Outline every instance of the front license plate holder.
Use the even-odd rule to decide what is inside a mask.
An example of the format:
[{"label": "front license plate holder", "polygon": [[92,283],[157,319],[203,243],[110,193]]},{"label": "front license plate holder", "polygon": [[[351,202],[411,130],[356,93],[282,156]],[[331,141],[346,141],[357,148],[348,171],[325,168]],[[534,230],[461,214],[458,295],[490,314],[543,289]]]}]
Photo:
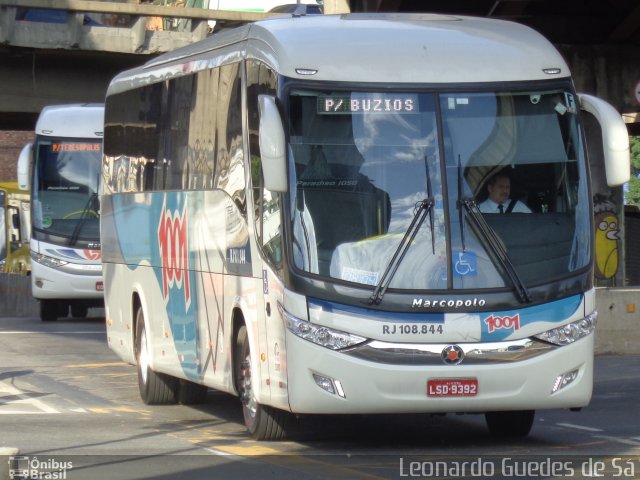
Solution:
[{"label": "front license plate holder", "polygon": [[479,390],[478,380],[475,378],[436,378],[427,380],[427,397],[472,397],[477,395]]}]

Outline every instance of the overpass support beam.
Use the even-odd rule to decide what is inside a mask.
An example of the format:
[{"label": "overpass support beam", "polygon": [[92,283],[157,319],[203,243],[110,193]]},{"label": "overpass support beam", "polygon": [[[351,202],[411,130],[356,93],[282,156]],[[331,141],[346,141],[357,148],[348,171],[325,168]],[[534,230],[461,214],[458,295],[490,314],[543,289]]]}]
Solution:
[{"label": "overpass support beam", "polygon": [[13,35],[14,20],[16,15],[16,7],[10,7],[2,6],[0,9],[0,44],[9,42]]}]

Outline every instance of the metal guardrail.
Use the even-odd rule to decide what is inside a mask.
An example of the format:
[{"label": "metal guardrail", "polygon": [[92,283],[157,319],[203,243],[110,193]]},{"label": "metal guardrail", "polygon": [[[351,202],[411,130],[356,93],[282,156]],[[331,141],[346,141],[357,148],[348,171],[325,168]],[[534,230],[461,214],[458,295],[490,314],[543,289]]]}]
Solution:
[{"label": "metal guardrail", "polygon": [[24,316],[37,316],[39,313],[39,303],[32,297],[31,290],[31,277],[23,275],[0,273],[0,316],[4,316],[8,317],[13,316],[19,317]]},{"label": "metal guardrail", "polygon": [[258,20],[274,15],[270,13],[229,11],[152,5],[135,2],[126,2],[71,0],[0,0],[0,44],[18,47],[53,49],[85,50],[147,54],[162,53],[205,38],[214,28],[218,29]]}]

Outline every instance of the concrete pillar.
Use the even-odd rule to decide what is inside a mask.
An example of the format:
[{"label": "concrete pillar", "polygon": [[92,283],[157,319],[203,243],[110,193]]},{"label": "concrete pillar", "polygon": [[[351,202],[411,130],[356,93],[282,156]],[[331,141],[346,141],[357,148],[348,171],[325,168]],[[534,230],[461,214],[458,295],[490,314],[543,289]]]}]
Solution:
[{"label": "concrete pillar", "polygon": [[324,0],[324,14],[343,14],[351,12],[350,7],[348,0]]},{"label": "concrete pillar", "polygon": [[141,16],[136,19],[136,21],[131,29],[132,41],[132,53],[138,53],[142,52],[145,46],[146,41],[147,25],[147,17]]},{"label": "concrete pillar", "polygon": [[9,42],[13,34],[13,30],[15,22],[16,11],[16,7],[0,7],[0,44],[3,43]]}]

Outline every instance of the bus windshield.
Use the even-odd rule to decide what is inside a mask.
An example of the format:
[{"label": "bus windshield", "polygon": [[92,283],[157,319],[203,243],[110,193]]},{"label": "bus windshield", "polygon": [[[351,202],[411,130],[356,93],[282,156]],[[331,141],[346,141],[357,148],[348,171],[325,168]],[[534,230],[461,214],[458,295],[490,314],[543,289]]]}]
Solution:
[{"label": "bus windshield", "polygon": [[68,240],[68,245],[73,246],[78,239],[90,241],[99,239],[99,209],[98,190],[101,160],[102,143],[96,140],[43,137],[38,137],[35,148],[33,205],[34,225],[34,232],[63,237]]},{"label": "bus windshield", "polygon": [[[305,272],[357,284],[377,286],[392,264],[391,289],[467,289],[516,287],[526,292],[524,287],[582,270],[589,265],[590,239],[589,204],[581,139],[576,121],[576,99],[571,92],[557,89],[548,91],[455,93],[330,91],[293,90],[290,95],[289,141],[294,177],[291,192],[292,249],[296,268]],[[429,206],[417,228],[409,227],[425,205]],[[408,232],[412,233],[406,249],[398,248]]]}]

